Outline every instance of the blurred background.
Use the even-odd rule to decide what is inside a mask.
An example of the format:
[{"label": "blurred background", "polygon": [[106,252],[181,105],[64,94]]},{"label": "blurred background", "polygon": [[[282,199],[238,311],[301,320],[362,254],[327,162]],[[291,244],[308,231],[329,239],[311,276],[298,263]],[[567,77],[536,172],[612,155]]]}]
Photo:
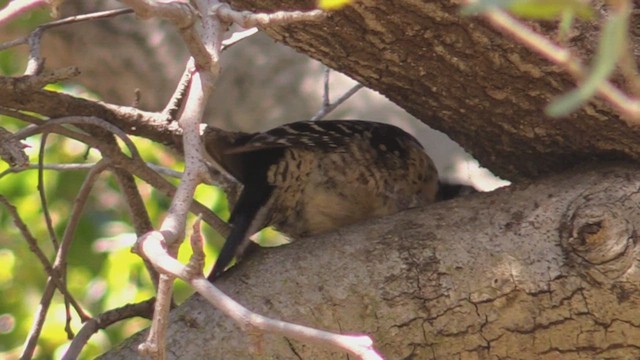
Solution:
[{"label": "blurred background", "polygon": [[[131,15],[116,18],[66,26],[47,31],[43,39],[47,69],[78,65],[83,74],[72,81],[51,85],[50,89],[122,105],[134,104],[136,88],[140,90],[140,108],[152,111],[160,111],[169,99],[185,66],[187,55],[179,37],[170,25],[154,20],[142,21]],[[321,108],[324,88],[324,66],[258,33],[232,47],[223,54],[222,72],[207,113],[209,123],[227,129],[262,131],[281,124],[310,118]],[[152,297],[154,292],[143,265],[137,256],[130,253],[130,246],[136,238],[116,182],[109,173],[104,173],[94,187],[72,245],[67,276],[70,290],[89,313],[96,314],[109,309]],[[43,269],[14,225],[5,208],[0,207],[0,359],[17,358],[32,323],[47,278]],[[426,126],[373,90],[362,89],[325,119],[363,119],[394,124],[416,136],[434,160],[443,179],[472,185],[484,192],[509,183],[494,176],[445,135]],[[37,185],[37,171],[7,172],[8,165],[0,162],[0,193],[16,206],[20,215],[51,260],[55,254],[44,221]],[[66,171],[45,170],[44,186],[57,237],[62,237],[75,197],[86,175],[86,168]],[[40,359],[59,358],[68,344],[64,330],[65,311],[61,296],[57,295],[49,311],[36,357]],[[52,134],[45,145],[45,164],[90,164],[99,160],[99,154],[79,143]],[[93,358],[146,326],[147,320],[134,318],[94,335],[82,358]],[[46,10],[32,12],[0,30],[0,43],[26,35],[37,26],[51,20],[50,14]],[[160,146],[136,137],[135,142],[146,161],[180,171],[183,161]],[[27,49],[23,46],[0,51],[0,75],[19,75],[25,70]],[[144,183],[138,182],[154,225],[159,224],[171,201]],[[226,219],[229,213],[224,193],[212,187],[200,186],[196,198]],[[120,7],[117,1],[65,2],[60,14],[67,16]],[[333,102],[355,84],[350,78],[332,71],[330,75],[330,97]],[[205,225],[209,266],[223,240]],[[41,138],[34,136],[26,141],[32,165],[36,163]],[[0,115],[0,126],[12,132],[26,126],[23,122]],[[192,293],[183,283],[177,281],[177,298],[180,302]],[[257,238],[269,240],[276,237],[273,231],[267,231]],[[186,261],[190,253],[188,246],[181,249],[180,259]],[[76,332],[81,325],[75,316],[72,326]],[[7,0],[0,0],[0,6],[6,6]]]}]

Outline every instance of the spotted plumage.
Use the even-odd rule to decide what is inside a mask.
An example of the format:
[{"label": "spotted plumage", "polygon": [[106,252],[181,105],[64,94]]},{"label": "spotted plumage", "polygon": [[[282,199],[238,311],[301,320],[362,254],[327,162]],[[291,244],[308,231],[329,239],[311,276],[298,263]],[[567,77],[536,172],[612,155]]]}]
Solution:
[{"label": "spotted plumage", "polygon": [[208,128],[205,132],[205,150],[217,167],[243,183],[243,189],[229,220],[232,230],[209,277],[210,281],[218,277],[235,256],[241,255],[252,234],[269,225],[294,238],[318,234],[369,218],[387,215],[404,209],[428,204],[435,200],[438,184],[437,172],[431,160],[416,139],[397,127],[376,122],[348,120],[315,122],[305,121],[292,123],[261,133],[247,134]]}]

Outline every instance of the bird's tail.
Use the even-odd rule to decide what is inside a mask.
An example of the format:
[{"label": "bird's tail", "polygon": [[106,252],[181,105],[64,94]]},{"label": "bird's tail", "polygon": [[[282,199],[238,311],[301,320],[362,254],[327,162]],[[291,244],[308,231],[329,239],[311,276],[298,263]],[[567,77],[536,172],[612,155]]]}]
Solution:
[{"label": "bird's tail", "polygon": [[253,191],[253,187],[247,186],[243,191],[231,215],[229,223],[232,227],[231,231],[224,244],[215,263],[213,268],[208,276],[208,280],[212,282],[221,275],[234,258],[240,257],[243,253],[250,241],[249,237],[264,227],[267,210],[265,206],[269,197],[270,190],[264,189],[257,189]]}]

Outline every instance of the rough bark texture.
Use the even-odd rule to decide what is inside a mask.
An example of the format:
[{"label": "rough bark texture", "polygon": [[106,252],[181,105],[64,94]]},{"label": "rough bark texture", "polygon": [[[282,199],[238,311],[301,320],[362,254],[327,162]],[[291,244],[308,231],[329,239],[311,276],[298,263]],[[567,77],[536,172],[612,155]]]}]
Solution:
[{"label": "rough bark texture", "polygon": [[[530,184],[474,196],[411,211],[263,253],[250,259],[219,283],[224,290],[254,310],[273,317],[342,332],[369,333],[388,359],[516,358],[551,359],[633,358],[640,356],[637,276],[638,172],[629,168],[604,167],[572,172]],[[534,177],[591,159],[639,158],[638,130],[627,125],[598,100],[568,119],[546,119],[541,111],[551,98],[574,84],[563,73],[490,29],[484,22],[458,16],[458,1],[362,0],[319,23],[266,29],[270,35],[376,89],[426,123],[449,134],[494,172],[511,179]],[[98,115],[129,132],[171,144],[179,132],[163,117],[109,106],[40,90],[15,88],[5,80],[0,85],[0,105],[52,116]],[[169,353],[174,358],[248,358],[248,342],[234,324],[196,297],[173,313]],[[343,359],[343,355],[268,335],[263,344],[262,358]],[[267,10],[300,7],[300,0],[232,0],[234,6]],[[104,358],[136,358],[133,346],[139,337]],[[593,39],[592,34],[583,34],[582,39]]]},{"label": "rough bark texture", "polygon": [[[541,111],[552,98],[574,86],[574,82],[560,70],[492,29],[480,19],[459,16],[461,1],[439,0],[435,1],[417,0],[360,0],[330,16],[320,23],[270,27],[266,30],[269,35],[350,76],[384,95],[428,125],[447,134],[495,173],[511,180],[553,172],[591,159],[640,158],[640,149],[636,145],[640,139],[640,130],[627,124],[600,101],[595,101],[567,119],[549,119]],[[313,1],[281,0],[228,0],[233,6],[245,9],[267,11],[315,6]],[[581,54],[594,44],[584,44],[585,39],[596,41],[592,26],[583,26],[574,43]]]},{"label": "rough bark texture", "polygon": [[[459,199],[405,212],[321,237],[306,239],[256,255],[220,281],[219,287],[250,308],[265,315],[344,333],[366,333],[371,335],[382,354],[389,359],[555,359],[634,358],[640,356],[640,342],[637,229],[640,225],[640,171],[624,166],[599,166],[554,176],[541,181]],[[171,359],[218,358],[319,359],[340,358],[344,355],[270,335],[261,344],[263,352],[259,355],[249,353],[250,343],[238,328],[196,295],[173,313],[168,348]],[[121,348],[106,355],[104,359],[136,359],[134,344],[141,341],[138,335]]]}]

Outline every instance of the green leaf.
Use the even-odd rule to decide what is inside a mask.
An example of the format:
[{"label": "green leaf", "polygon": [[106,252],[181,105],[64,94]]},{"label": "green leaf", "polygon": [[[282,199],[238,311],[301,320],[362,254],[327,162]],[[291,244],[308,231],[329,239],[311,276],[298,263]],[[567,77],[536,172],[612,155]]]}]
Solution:
[{"label": "green leaf", "polygon": [[318,3],[318,7],[324,10],[336,10],[341,8],[351,3],[353,1],[351,0],[319,0]]},{"label": "green leaf", "polygon": [[555,99],[552,103],[548,105],[545,111],[549,116],[558,117],[566,116],[577,109],[593,96],[603,81],[607,80],[614,69],[627,43],[626,39],[628,26],[628,14],[624,13],[618,13],[611,16],[604,25],[601,35],[598,48],[591,66],[591,70],[579,87]]},{"label": "green leaf", "polygon": [[479,0],[462,7],[460,13],[464,16],[473,15],[477,15],[492,9],[499,8],[506,8],[515,0]]},{"label": "green leaf", "polygon": [[509,11],[518,16],[529,19],[539,19],[548,20],[562,18],[563,14],[569,12],[582,19],[591,19],[594,15],[593,10],[589,3],[579,0],[514,0],[508,7]]},{"label": "green leaf", "polygon": [[524,18],[533,19],[554,19],[562,17],[563,14],[569,12],[580,18],[589,19],[595,15],[589,3],[581,0],[479,0],[463,7],[461,11],[462,15],[470,15],[482,13],[497,8],[507,10],[516,15]]},{"label": "green leaf", "polygon": [[558,31],[558,37],[561,42],[568,38],[569,34],[575,18],[575,14],[571,11],[566,11],[562,13]]}]

